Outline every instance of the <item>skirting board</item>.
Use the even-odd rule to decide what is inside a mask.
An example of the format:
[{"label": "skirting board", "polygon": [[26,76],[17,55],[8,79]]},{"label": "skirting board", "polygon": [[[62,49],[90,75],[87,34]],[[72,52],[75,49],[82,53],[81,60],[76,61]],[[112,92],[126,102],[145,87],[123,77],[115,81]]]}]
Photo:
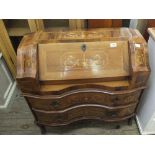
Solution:
[{"label": "skirting board", "polygon": [[141,124],[137,115],[136,116],[136,120],[140,134],[143,135],[150,135],[155,134],[155,132],[144,131],[141,126]]},{"label": "skirting board", "polygon": [[12,96],[16,88],[16,81],[14,81],[14,82],[11,89],[10,90],[9,94],[6,101],[4,105],[0,105],[0,109],[2,109],[7,108],[7,107],[10,102]]}]

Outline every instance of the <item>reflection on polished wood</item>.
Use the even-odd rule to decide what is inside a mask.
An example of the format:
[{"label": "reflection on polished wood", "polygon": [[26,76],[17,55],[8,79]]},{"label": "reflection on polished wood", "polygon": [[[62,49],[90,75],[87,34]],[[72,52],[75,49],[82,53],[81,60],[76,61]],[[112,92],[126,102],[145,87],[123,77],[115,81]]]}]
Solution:
[{"label": "reflection on polished wood", "polygon": [[[117,47],[112,47],[111,49],[110,45],[114,42],[105,41],[103,42],[90,42],[86,43],[82,42],[78,43],[58,43],[40,44],[39,47],[39,70],[40,68],[39,76],[41,81],[58,80],[63,80],[82,79],[101,78],[106,78],[125,77],[129,75],[128,64],[129,66],[128,53],[128,45],[127,41],[115,41],[115,44],[117,44]],[[81,46],[85,45],[87,49],[84,51],[82,51]],[[52,57],[52,62],[51,60]]]},{"label": "reflection on polished wood", "polygon": [[17,81],[33,113],[38,125],[42,126],[46,125],[50,126],[65,125],[81,119],[99,119],[105,121],[118,121],[131,118],[135,115],[137,106],[143,89],[145,89],[147,80],[150,74],[150,70],[148,60],[147,44],[141,34],[136,30],[125,28],[110,29],[98,29],[70,31],[46,32],[41,31],[24,36],[17,51]]}]

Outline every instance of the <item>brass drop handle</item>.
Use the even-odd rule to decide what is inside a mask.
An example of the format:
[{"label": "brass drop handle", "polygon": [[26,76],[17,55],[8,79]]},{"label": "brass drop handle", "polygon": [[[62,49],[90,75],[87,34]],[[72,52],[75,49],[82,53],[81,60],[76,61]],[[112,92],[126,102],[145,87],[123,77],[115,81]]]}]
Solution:
[{"label": "brass drop handle", "polygon": [[119,99],[117,96],[111,99],[113,100],[111,101],[115,102],[116,100],[116,102],[120,100]]},{"label": "brass drop handle", "polygon": [[59,106],[59,102],[55,100],[56,101],[52,101],[51,105],[55,108],[57,108]]},{"label": "brass drop handle", "polygon": [[116,113],[114,112],[115,113],[111,113],[111,115],[112,117],[116,117]]},{"label": "brass drop handle", "polygon": [[114,117],[118,116],[117,115],[115,111],[110,111],[109,114],[109,116]]},{"label": "brass drop handle", "polygon": [[62,120],[63,118],[63,116],[61,115],[57,115],[56,118],[58,120]]},{"label": "brass drop handle", "polygon": [[115,97],[115,100],[118,101],[120,99],[117,97]]}]

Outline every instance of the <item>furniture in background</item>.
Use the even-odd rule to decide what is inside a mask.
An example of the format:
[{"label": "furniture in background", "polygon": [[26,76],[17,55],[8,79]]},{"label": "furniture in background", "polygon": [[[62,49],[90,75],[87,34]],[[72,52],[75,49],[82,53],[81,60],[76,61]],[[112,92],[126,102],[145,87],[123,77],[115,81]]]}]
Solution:
[{"label": "furniture in background", "polygon": [[5,20],[0,19],[0,51],[1,51],[11,73],[14,79],[16,78],[16,51],[19,44],[23,36],[24,35],[29,33],[38,31],[42,30],[53,31],[59,31],[69,29],[80,29],[85,28],[85,20],[81,19],[67,19],[69,20],[64,19],[60,20],[62,19],[3,19]]},{"label": "furniture in background", "polygon": [[88,19],[88,28],[111,28],[118,27],[122,27],[122,19]]},{"label": "furniture in background", "polygon": [[144,37],[146,40],[147,42],[149,38],[148,28],[155,27],[155,19],[147,19],[147,23],[145,28]]},{"label": "furniture in background", "polygon": [[[72,30],[74,30],[86,28],[92,28],[96,25],[92,24],[94,25],[90,24],[95,20],[77,19],[5,19],[1,19],[0,22],[0,48],[6,62],[11,73],[14,78],[16,77],[16,51],[19,44],[19,43],[24,35],[32,32],[41,31],[39,30],[53,31]],[[110,27],[115,26],[113,27],[127,26],[128,28],[128,24],[122,24],[127,22],[125,21],[127,20],[115,19],[101,19],[103,20],[98,20],[96,24],[97,27]]]},{"label": "furniture in background", "polygon": [[131,18],[129,27],[134,29],[138,29],[143,36],[145,36],[145,32],[148,21],[149,20],[143,19],[132,19]]},{"label": "furniture in background", "polygon": [[66,125],[78,120],[89,119],[97,119],[109,122],[118,122],[124,120],[128,120],[130,125],[132,119],[135,115],[136,111],[142,91],[146,88],[146,83],[150,73],[150,70],[148,62],[148,57],[147,44],[141,34],[136,30],[125,28],[109,29],[105,29],[70,31],[48,32],[43,31],[27,35],[23,38],[17,52],[17,80],[24,97],[26,98],[27,102],[33,113],[37,124],[40,126],[42,133],[45,133],[45,126],[53,126]]},{"label": "furniture in background", "polygon": [[2,53],[0,53],[0,109],[7,108],[8,105],[15,89],[16,84],[11,75],[8,69],[4,59],[2,55]]},{"label": "furniture in background", "polygon": [[155,80],[154,82],[155,78],[155,28],[150,28],[148,31],[150,35],[148,42],[149,54],[149,60],[151,69],[151,73],[148,82],[148,86],[145,90],[141,98],[141,105],[138,110],[137,116],[136,116],[138,124],[140,131],[141,134],[155,134]]},{"label": "furniture in background", "polygon": [[86,20],[87,25],[86,23],[88,29],[91,28],[114,28],[125,27],[129,27],[130,23],[130,19],[90,19]]}]

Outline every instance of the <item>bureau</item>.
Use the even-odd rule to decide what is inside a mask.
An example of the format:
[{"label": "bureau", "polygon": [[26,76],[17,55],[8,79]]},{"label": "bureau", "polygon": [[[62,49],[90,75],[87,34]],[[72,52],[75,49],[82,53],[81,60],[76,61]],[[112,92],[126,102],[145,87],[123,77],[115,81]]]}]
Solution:
[{"label": "bureau", "polygon": [[71,31],[47,32],[41,31],[29,34],[24,36],[17,50],[17,81],[23,95],[26,99],[28,104],[34,115],[36,122],[40,127],[43,134],[45,131],[45,126],[55,126],[66,125],[79,120],[88,119],[97,119],[109,122],[114,122],[124,120],[130,120],[135,116],[141,94],[146,87],[146,83],[150,73],[147,45],[144,39],[137,30],[125,28],[118,28],[114,29],[111,28],[107,29],[95,29]]}]

